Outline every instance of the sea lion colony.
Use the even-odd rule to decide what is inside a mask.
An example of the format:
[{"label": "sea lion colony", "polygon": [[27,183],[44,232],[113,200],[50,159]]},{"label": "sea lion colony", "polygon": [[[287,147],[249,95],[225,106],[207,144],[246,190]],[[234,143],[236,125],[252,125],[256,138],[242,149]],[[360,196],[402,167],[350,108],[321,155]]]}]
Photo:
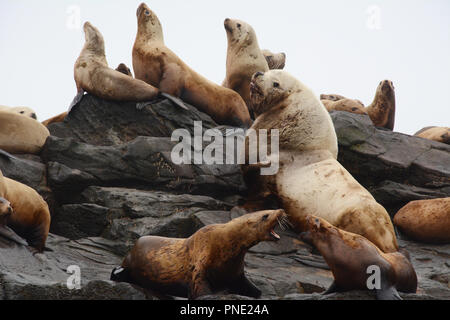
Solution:
[{"label": "sea lion colony", "polygon": [[[280,137],[280,171],[273,176],[261,177],[258,171],[268,163],[242,166],[245,181],[254,198],[261,200],[270,195],[277,199],[280,210],[269,210],[263,206],[227,223],[204,227],[187,239],[174,239],[159,237],[141,237],[121,265],[112,271],[111,280],[128,282],[165,294],[194,298],[224,289],[238,294],[259,297],[261,292],[244,274],[244,256],[248,249],[261,241],[276,241],[281,238],[273,231],[276,225],[289,226],[299,234],[304,241],[312,244],[323,254],[335,277],[335,284],[329,291],[364,289],[364,271],[357,261],[379,263],[382,270],[383,288],[376,293],[380,299],[399,299],[397,291],[416,292],[417,279],[407,254],[399,251],[393,225],[385,209],[337,161],[337,140],[328,111],[337,110],[369,115],[376,126],[393,130],[395,117],[395,96],[393,83],[388,80],[381,81],[372,104],[366,108],[362,102],[339,95],[321,95],[320,99],[307,87],[284,70],[286,57],[284,53],[275,54],[259,48],[255,30],[244,21],[226,19],[224,25],[228,41],[227,74],[222,87],[195,72],[165,46],[162,25],[155,13],[144,3],[137,8],[138,31],[133,49],[133,72],[123,63],[115,70],[110,68],[106,60],[104,39],[99,30],[87,21],[84,26],[86,41],[74,68],[77,94],[68,111],[39,124],[32,109],[0,107],[0,152],[39,154],[49,133],[45,127],[52,123],[63,121],[87,92],[107,100],[140,102],[152,100],[162,95],[181,107],[184,100],[211,116],[217,123],[258,130],[284,129]],[[10,227],[38,252],[43,252],[51,218],[47,204],[34,190],[2,175],[0,170],[0,228]],[[450,227],[448,199],[438,199],[425,203],[413,203],[400,210],[394,221],[397,226],[419,241],[449,242]],[[447,143],[448,129],[432,129],[424,137]],[[353,259],[343,261],[340,252]]]}]

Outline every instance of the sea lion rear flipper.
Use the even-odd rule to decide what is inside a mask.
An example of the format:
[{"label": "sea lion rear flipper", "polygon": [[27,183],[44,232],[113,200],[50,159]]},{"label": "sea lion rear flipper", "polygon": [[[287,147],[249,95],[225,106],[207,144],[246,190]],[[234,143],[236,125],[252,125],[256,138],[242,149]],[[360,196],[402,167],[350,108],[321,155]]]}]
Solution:
[{"label": "sea lion rear flipper", "polygon": [[161,92],[160,95],[168,99],[176,105],[182,108],[182,109],[189,110],[185,105],[184,102],[180,99],[174,96],[167,93]]},{"label": "sea lion rear flipper", "polygon": [[233,293],[245,296],[253,297],[254,298],[258,298],[260,297],[262,292],[243,274],[242,276],[235,281],[230,285],[230,288],[232,292]]},{"label": "sea lion rear flipper", "polygon": [[74,107],[81,101],[84,95],[85,91],[82,89],[81,89],[74,98],[70,105],[68,109],[68,113],[70,113],[73,108]]},{"label": "sea lion rear flipper", "polygon": [[398,292],[395,287],[391,286],[391,287],[383,289],[376,290],[377,299],[380,300],[403,300],[400,296]]}]

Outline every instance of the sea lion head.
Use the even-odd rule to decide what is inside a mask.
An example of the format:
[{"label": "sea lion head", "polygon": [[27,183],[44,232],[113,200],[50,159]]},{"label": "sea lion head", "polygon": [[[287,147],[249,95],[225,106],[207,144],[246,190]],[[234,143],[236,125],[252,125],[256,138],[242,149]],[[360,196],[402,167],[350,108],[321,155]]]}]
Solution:
[{"label": "sea lion head", "polygon": [[253,109],[257,115],[259,115],[269,110],[275,106],[279,106],[286,102],[287,104],[287,99],[293,94],[300,94],[304,90],[304,86],[300,82],[287,72],[282,70],[270,70],[266,73],[258,72],[253,75],[250,85],[250,96]]},{"label": "sea lion head", "polygon": [[268,64],[270,70],[280,69],[280,70],[284,68],[285,66],[286,58],[286,54],[282,52],[283,53],[272,53],[271,51],[267,50],[262,50],[262,52]]},{"label": "sea lion head", "polygon": [[[281,238],[276,232],[275,234],[274,228],[278,225],[282,226],[286,225],[287,217],[286,213],[281,209],[277,210],[268,210],[256,212],[244,215],[236,220],[237,226],[255,237],[253,242],[268,241],[277,241]],[[239,225],[242,223],[246,224],[243,226]]]},{"label": "sea lion head", "polygon": [[115,70],[120,72],[131,77],[133,77],[133,76],[130,69],[123,63],[120,63],[116,69]]},{"label": "sea lion head", "polygon": [[137,10],[138,32],[138,36],[145,37],[143,38],[147,40],[158,41],[163,41],[162,25],[161,25],[160,21],[157,16],[145,3],[141,3]]},{"label": "sea lion head", "polygon": [[37,116],[34,110],[31,109],[27,107],[15,107],[10,110],[20,114],[34,119],[37,120]]},{"label": "sea lion head", "polygon": [[305,242],[313,245],[320,250],[324,246],[328,246],[330,236],[334,234],[338,236],[338,230],[332,225],[322,218],[311,215],[307,215],[305,219],[305,229],[308,230],[300,234],[300,238]]},{"label": "sea lion head", "polygon": [[96,53],[103,54],[104,56],[105,52],[104,40],[102,35],[97,28],[93,26],[90,22],[85,22],[84,26],[83,27],[85,34],[85,48]]},{"label": "sea lion head", "polygon": [[13,212],[13,210],[9,201],[1,197],[0,198],[0,225],[2,225],[6,224],[6,220]]},{"label": "sea lion head", "polygon": [[229,42],[232,46],[236,45],[239,47],[247,47],[257,43],[257,39],[256,34],[254,30],[250,25],[245,22],[240,20],[226,18],[224,22],[224,26],[227,33],[227,37]]}]

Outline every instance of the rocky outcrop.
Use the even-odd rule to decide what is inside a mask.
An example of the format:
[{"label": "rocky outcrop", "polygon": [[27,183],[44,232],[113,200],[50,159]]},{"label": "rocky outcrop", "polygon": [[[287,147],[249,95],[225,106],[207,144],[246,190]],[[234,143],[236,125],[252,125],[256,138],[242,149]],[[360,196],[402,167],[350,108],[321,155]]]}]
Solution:
[{"label": "rocky outcrop", "polygon": [[445,144],[421,138],[377,128],[373,126],[368,116],[358,115],[346,112],[331,112],[339,143],[339,160],[354,177],[369,190],[382,205],[393,215],[402,207],[413,200],[450,197],[450,146]]},{"label": "rocky outcrop", "polygon": [[[143,104],[108,102],[86,94],[64,122],[50,125],[50,137],[41,156],[18,156],[0,153],[0,164],[3,174],[31,186],[52,202],[52,225],[45,255],[33,255],[24,244],[10,239],[0,231],[0,299],[154,299],[152,295],[135,286],[109,281],[111,270],[120,263],[137,238],[144,235],[156,235],[170,237],[187,237],[205,225],[228,222],[240,214],[238,210],[231,210],[246,194],[239,167],[234,165],[173,165],[170,153],[175,143],[170,140],[172,129],[184,128],[192,133],[193,120],[202,121],[203,130],[218,127],[208,116],[187,105],[189,110],[185,110],[164,99]],[[354,114],[338,112],[332,114],[340,144],[340,162],[393,213],[396,207],[415,199],[450,196],[449,169],[450,150],[449,146],[374,128],[368,119]],[[307,300],[330,299],[372,299],[376,296],[370,292],[354,292],[335,294],[324,296],[320,294],[332,283],[331,271],[302,264],[296,260],[299,256],[315,261],[324,261],[290,231],[276,230],[283,238],[278,242],[263,242],[252,248],[245,258],[247,276],[262,290],[264,299],[290,299]],[[409,251],[419,278],[418,294],[401,295],[405,299],[450,299],[450,245],[432,246],[401,239],[400,245]],[[81,289],[68,289],[69,266],[79,266],[81,273]],[[201,299],[247,299],[225,293],[206,297]]]}]

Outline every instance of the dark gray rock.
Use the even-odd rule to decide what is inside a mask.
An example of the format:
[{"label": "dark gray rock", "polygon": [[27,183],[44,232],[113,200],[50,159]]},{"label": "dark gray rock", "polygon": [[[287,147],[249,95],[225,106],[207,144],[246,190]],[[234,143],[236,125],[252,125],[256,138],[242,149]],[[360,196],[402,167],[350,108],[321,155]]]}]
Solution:
[{"label": "dark gray rock", "polygon": [[64,122],[49,125],[49,130],[52,136],[63,138],[72,138],[78,141],[94,145],[107,146],[130,142],[139,136],[162,137],[171,137],[173,130],[178,129],[187,129],[193,136],[193,121],[202,121],[203,129],[209,129],[217,126],[209,116],[199,111],[195,107],[185,104],[189,110],[185,110],[166,99],[160,99],[147,103],[140,111],[136,107],[136,103],[123,103],[103,100],[92,95],[86,94],[78,105],[74,107]]},{"label": "dark gray rock", "polygon": [[[375,127],[367,116],[359,115],[347,112],[332,112],[331,114],[339,141],[339,161],[357,180],[372,192],[377,200],[393,215],[402,207],[412,200],[426,199],[442,197],[450,197],[450,146],[445,144],[382,129]],[[392,198],[389,194],[394,191]]]},{"label": "dark gray rock", "polygon": [[[61,139],[49,136],[42,156],[47,162],[52,163],[48,174],[49,184],[53,187],[64,186],[77,193],[87,185],[130,187],[146,189],[172,190],[197,194],[215,195],[220,194],[235,194],[244,190],[241,172],[239,167],[235,165],[175,165],[171,160],[171,152],[175,143],[168,138],[140,137],[126,144],[114,146],[95,146],[78,142],[72,139]],[[70,193],[65,189],[65,194]],[[55,163],[65,166],[61,167]]]}]

